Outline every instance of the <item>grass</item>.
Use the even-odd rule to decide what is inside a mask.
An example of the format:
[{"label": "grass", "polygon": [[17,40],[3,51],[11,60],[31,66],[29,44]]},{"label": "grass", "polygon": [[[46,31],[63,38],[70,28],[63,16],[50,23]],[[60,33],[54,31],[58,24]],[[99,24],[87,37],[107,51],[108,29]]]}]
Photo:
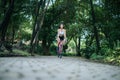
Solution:
[{"label": "grass", "polygon": [[113,56],[103,56],[94,54],[90,57],[90,61],[91,60],[102,63],[107,63],[108,64],[120,66],[120,56],[115,57]]},{"label": "grass", "polygon": [[119,65],[120,67],[120,56],[115,57],[113,56],[107,56],[104,60],[104,62],[107,62],[114,65]]},{"label": "grass", "polygon": [[[104,63],[106,63],[114,65],[119,65],[120,67],[120,56],[115,56],[117,57],[113,56],[104,56],[93,54],[92,54],[90,58],[90,60],[99,62]],[[13,49],[13,52],[11,53],[6,50],[4,52],[0,52],[0,57],[24,57],[31,56],[31,54],[26,51],[21,50],[17,49]],[[76,56],[75,53],[63,53],[63,56]],[[52,53],[51,55],[58,55],[56,53]],[[36,54],[35,54],[36,56],[38,55]],[[40,55],[39,54],[39,56],[40,56]]]},{"label": "grass", "polygon": [[18,50],[19,49],[14,49],[12,53],[11,51],[11,53],[6,50],[4,52],[0,52],[0,57],[15,57],[26,56],[30,56],[31,54],[26,51]]}]

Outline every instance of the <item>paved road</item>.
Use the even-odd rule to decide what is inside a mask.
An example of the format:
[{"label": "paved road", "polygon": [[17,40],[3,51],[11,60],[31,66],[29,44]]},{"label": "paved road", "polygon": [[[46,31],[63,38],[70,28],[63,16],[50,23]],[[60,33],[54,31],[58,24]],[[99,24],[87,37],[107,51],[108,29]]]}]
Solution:
[{"label": "paved road", "polygon": [[97,63],[90,62],[83,59],[71,57],[64,57],[61,59],[60,59],[55,56],[41,56],[39,57],[20,57],[0,58],[0,80],[120,80],[120,67],[113,66]]}]

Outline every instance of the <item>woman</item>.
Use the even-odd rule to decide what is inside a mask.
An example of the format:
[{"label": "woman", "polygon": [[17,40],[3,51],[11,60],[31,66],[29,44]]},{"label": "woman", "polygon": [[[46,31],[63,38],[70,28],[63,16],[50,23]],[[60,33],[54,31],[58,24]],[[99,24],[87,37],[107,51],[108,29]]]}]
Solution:
[{"label": "woman", "polygon": [[[57,41],[58,47],[60,45],[64,45],[66,40],[66,30],[64,29],[64,25],[62,24],[60,24],[60,26],[57,32]],[[61,56],[62,50],[60,53],[59,51],[58,57],[62,58],[62,54]],[[59,49],[58,48],[58,50],[59,50]]]}]

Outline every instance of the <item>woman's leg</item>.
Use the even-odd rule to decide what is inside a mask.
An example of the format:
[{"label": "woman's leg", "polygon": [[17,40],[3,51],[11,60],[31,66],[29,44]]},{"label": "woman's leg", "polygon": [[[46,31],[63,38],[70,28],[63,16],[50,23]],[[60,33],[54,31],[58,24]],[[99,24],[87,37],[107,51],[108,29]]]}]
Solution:
[{"label": "woman's leg", "polygon": [[58,40],[58,46],[57,51],[58,57],[62,58],[62,54],[63,46],[64,43],[63,40]]},{"label": "woman's leg", "polygon": [[66,42],[66,39],[63,40],[63,46]]},{"label": "woman's leg", "polygon": [[59,40],[57,43],[57,54],[59,58]]},{"label": "woman's leg", "polygon": [[58,39],[57,46],[57,54],[59,58],[60,56],[60,43],[61,43],[60,39]]},{"label": "woman's leg", "polygon": [[60,58],[62,58],[63,46],[63,41],[61,41],[60,44]]}]

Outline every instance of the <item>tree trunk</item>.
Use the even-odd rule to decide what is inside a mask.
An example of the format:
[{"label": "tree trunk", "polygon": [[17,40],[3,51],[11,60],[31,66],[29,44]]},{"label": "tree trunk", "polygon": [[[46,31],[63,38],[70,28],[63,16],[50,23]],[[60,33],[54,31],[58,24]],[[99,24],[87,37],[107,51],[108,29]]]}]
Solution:
[{"label": "tree trunk", "polygon": [[4,15],[6,11],[5,7],[7,3],[7,0],[1,0],[1,6],[3,9]]},{"label": "tree trunk", "polygon": [[43,51],[43,55],[50,55],[50,45],[47,45],[47,42],[45,38],[43,41],[42,39],[42,45]]},{"label": "tree trunk", "polygon": [[[9,0],[9,6],[7,10],[4,9],[5,14],[2,22],[0,25],[1,39],[1,40],[0,44],[1,42],[0,47],[1,49],[2,44],[8,51],[12,52],[12,46],[7,42],[5,42],[5,38],[7,31],[10,20],[11,17],[13,12],[14,6],[14,0]],[[5,2],[4,7],[6,4]],[[6,1],[7,0],[5,0],[5,1]]]},{"label": "tree trunk", "polygon": [[[78,37],[74,39],[73,39],[75,43],[76,47],[76,52],[77,54],[75,55],[80,56],[81,56],[80,51],[80,47],[81,37],[80,36]],[[78,42],[77,40],[78,38]]]},{"label": "tree trunk", "polygon": [[78,44],[77,49],[78,47],[77,51],[78,49],[77,56],[81,56],[80,52],[80,48],[81,44],[80,46],[81,40],[81,36],[79,36],[78,40]]},{"label": "tree trunk", "polygon": [[32,54],[34,50],[33,50],[35,42],[34,44],[34,42],[36,30],[38,29],[37,26],[38,17],[40,8],[43,2],[43,0],[39,0],[41,1],[37,2],[36,8],[35,19],[33,26],[32,39],[31,37],[30,47],[30,51]]},{"label": "tree trunk", "polygon": [[5,41],[5,37],[7,30],[8,24],[9,26],[10,18],[11,18],[14,7],[14,0],[10,0],[9,7],[5,14],[5,16],[0,26],[1,32],[2,32],[1,37],[1,41],[5,42],[3,41]]},{"label": "tree trunk", "polygon": [[94,1],[90,0],[91,9],[92,15],[92,22],[94,31],[94,35],[96,40],[96,47],[97,47],[96,51],[97,55],[100,49],[100,45],[99,40],[97,27],[96,27],[95,23],[96,19],[95,21],[95,15],[94,11],[93,2]]},{"label": "tree trunk", "polygon": [[12,46],[14,44],[14,40],[15,32],[15,27],[13,25],[12,30]]},{"label": "tree trunk", "polygon": [[[33,51],[33,47],[37,46],[36,45],[36,44],[33,43],[37,41],[34,40],[38,40],[35,38],[38,38],[40,30],[43,24],[45,13],[50,1],[50,0],[48,2],[45,8],[46,0],[44,0],[42,6],[41,5],[42,9],[41,14],[38,16],[36,17],[38,17],[35,25],[36,26],[33,31],[31,42],[31,46],[30,51],[32,55]],[[40,8],[40,7],[39,6],[39,8]]]}]

